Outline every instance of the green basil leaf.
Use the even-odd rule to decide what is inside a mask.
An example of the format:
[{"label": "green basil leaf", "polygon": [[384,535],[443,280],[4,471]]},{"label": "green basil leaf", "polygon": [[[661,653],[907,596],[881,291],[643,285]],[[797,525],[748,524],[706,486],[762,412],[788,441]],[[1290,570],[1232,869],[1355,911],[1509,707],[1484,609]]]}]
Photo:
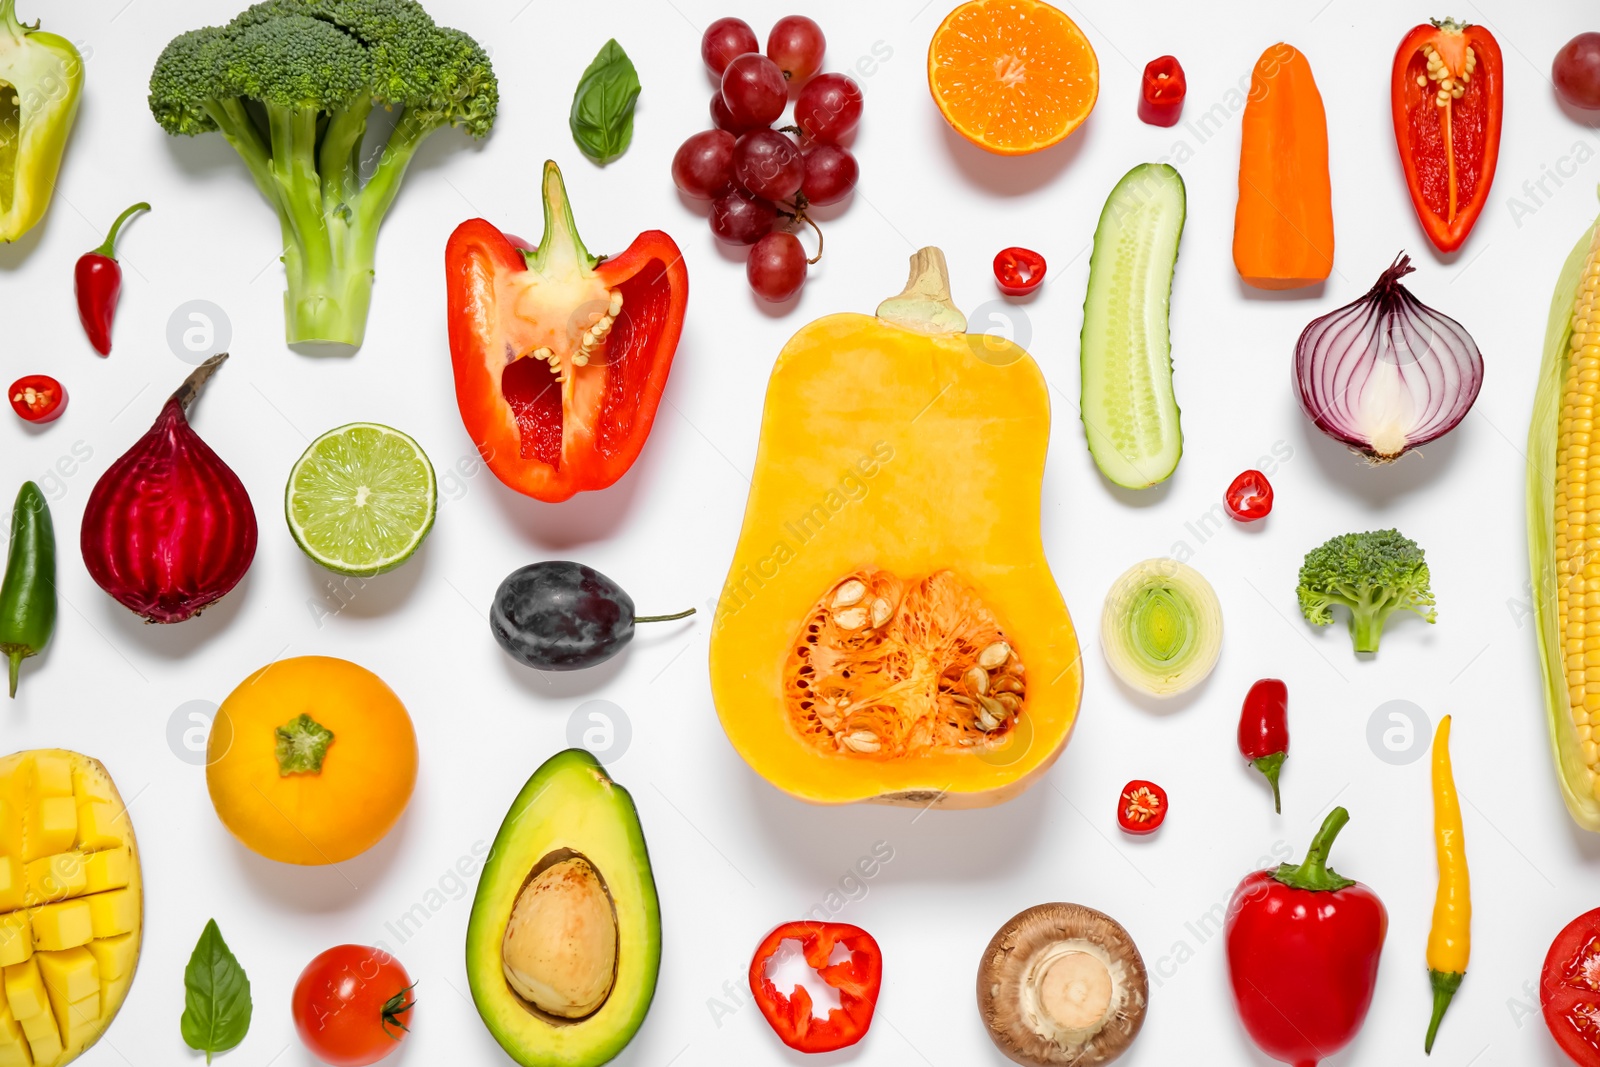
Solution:
[{"label": "green basil leaf", "polygon": [[618,158],[626,151],[632,139],[634,111],[641,87],[634,65],[615,39],[610,39],[602,48],[582,75],[573,100],[569,121],[574,139],[585,155],[602,166]]},{"label": "green basil leaf", "polygon": [[185,1006],[180,1023],[183,1040],[190,1048],[206,1053],[206,1062],[210,1064],[212,1053],[230,1050],[240,1044],[248,1032],[252,1009],[249,980],[223,939],[213,918],[208,921],[186,967],[184,978],[186,993]]}]

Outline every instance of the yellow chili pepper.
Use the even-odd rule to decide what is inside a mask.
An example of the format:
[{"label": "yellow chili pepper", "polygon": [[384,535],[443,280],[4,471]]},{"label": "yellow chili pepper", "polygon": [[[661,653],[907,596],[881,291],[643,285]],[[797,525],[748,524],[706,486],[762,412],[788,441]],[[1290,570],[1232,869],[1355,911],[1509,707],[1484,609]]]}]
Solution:
[{"label": "yellow chili pepper", "polygon": [[1426,958],[1433,995],[1433,1010],[1425,1041],[1425,1052],[1430,1053],[1440,1022],[1463,979],[1470,955],[1470,889],[1459,800],[1455,786],[1449,750],[1451,718],[1445,715],[1437,729],[1433,745],[1432,776],[1435,845],[1439,876]]}]

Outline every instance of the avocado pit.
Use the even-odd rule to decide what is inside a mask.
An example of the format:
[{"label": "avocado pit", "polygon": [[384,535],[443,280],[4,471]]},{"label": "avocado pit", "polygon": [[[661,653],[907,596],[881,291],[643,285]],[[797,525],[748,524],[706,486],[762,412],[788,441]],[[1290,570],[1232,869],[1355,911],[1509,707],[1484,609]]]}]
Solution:
[{"label": "avocado pit", "polygon": [[618,938],[615,908],[599,872],[584,855],[561,849],[546,856],[534,867],[512,907],[502,944],[502,968],[507,984],[526,1007],[557,1020],[579,1020],[597,1011],[610,995],[616,978]]}]

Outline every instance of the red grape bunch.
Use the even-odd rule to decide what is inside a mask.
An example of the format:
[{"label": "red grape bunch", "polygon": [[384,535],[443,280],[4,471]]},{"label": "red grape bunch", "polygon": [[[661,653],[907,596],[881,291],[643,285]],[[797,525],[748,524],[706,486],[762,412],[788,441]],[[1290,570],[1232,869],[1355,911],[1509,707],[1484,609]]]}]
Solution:
[{"label": "red grape bunch", "polygon": [[[746,272],[752,289],[761,298],[778,303],[797,294],[804,283],[808,265],[821,257],[821,231],[805,209],[844,200],[854,188],[859,174],[856,157],[839,142],[852,133],[862,117],[862,91],[852,79],[840,73],[819,73],[825,49],[824,34],[813,19],[793,14],[776,22],[769,35],[764,55],[750,26],[739,18],[718,18],[704,33],[700,52],[707,69],[721,82],[709,106],[713,128],[690,136],[677,151],[671,164],[674,182],[683,195],[710,202],[709,222],[714,236],[727,243],[750,246]],[[809,259],[794,229],[805,223],[818,233],[818,256]],[[800,86],[794,105],[792,124],[774,128],[784,113],[792,86]]]}]

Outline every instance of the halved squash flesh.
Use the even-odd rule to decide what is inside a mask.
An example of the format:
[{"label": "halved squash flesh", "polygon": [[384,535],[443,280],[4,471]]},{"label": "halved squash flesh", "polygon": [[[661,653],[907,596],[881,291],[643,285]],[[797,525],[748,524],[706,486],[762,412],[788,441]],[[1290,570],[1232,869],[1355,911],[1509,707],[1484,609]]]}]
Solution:
[{"label": "halved squash flesh", "polygon": [[719,603],[709,652],[713,695],[723,727],[740,755],[772,785],[817,804],[865,801],[967,807],[997,803],[1021,792],[1055,761],[1078,715],[1082,681],[1078,641],[1040,541],[1040,489],[1049,433],[1049,398],[1043,377],[1027,351],[999,337],[966,333],[965,319],[950,303],[942,253],[932,248],[916,253],[907,292],[880,305],[877,316],[838,314],[812,322],[782,350],[769,382],[754,477],[739,542]]}]

